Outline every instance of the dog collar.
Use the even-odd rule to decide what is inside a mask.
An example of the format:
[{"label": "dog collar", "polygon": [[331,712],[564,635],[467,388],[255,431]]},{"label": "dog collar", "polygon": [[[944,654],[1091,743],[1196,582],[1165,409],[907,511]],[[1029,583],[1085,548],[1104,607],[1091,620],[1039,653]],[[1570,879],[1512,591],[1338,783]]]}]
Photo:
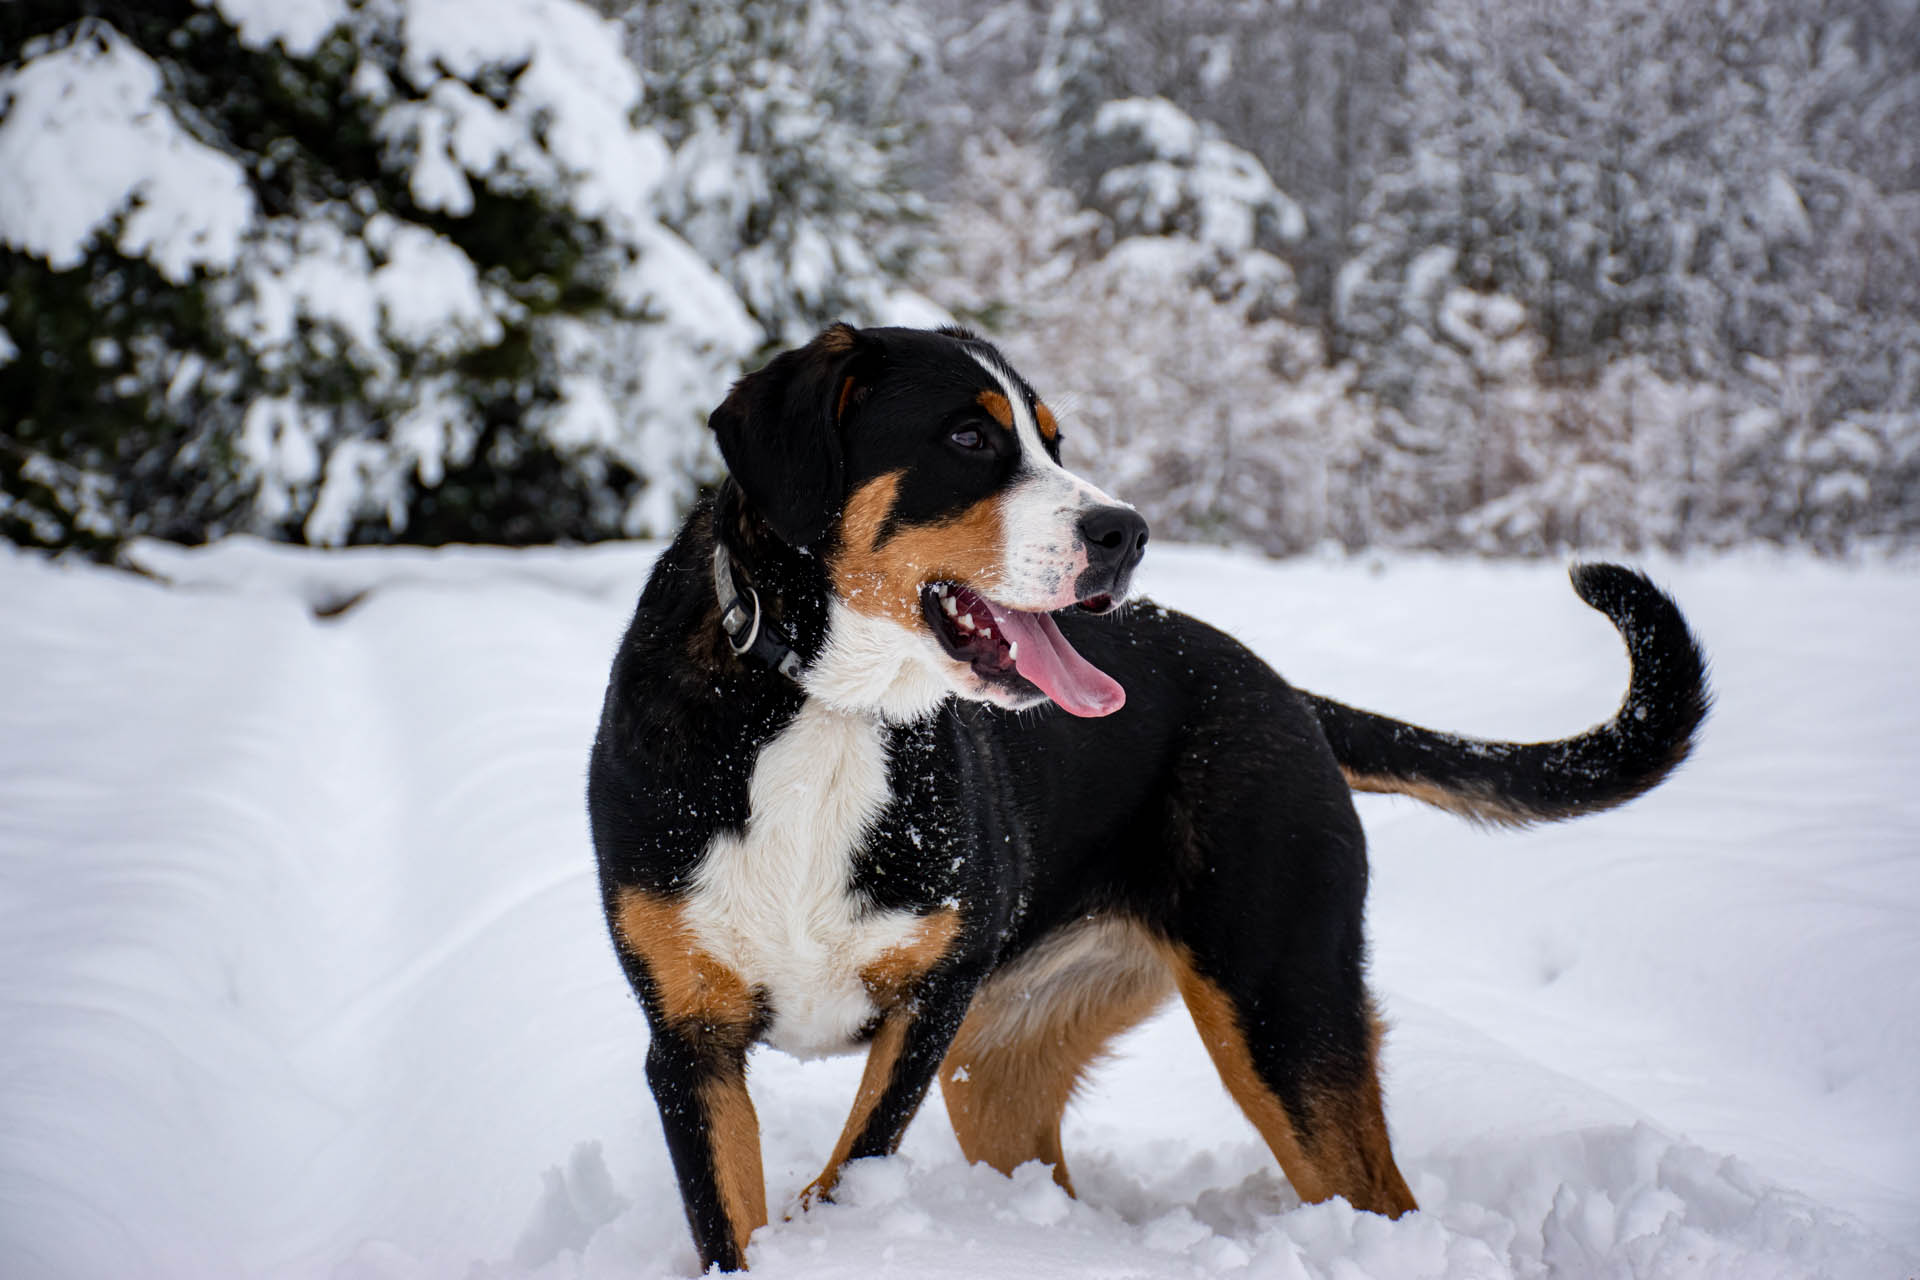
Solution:
[{"label": "dog collar", "polygon": [[735,656],[757,661],[791,680],[797,681],[801,660],[778,621],[764,615],[757,592],[750,586],[745,589],[746,603],[743,602],[734,577],[731,559],[723,543],[716,538],[712,560],[714,590],[721,609],[720,625]]}]

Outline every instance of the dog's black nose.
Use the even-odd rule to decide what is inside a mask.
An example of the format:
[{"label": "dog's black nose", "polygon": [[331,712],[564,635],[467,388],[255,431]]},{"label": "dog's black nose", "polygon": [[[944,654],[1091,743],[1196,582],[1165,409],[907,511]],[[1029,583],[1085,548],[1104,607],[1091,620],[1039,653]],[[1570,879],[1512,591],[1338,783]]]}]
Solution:
[{"label": "dog's black nose", "polygon": [[1119,578],[1131,571],[1140,561],[1149,535],[1148,526],[1142,517],[1130,508],[1119,506],[1098,507],[1082,516],[1077,529],[1087,548],[1090,568],[1109,571]]}]

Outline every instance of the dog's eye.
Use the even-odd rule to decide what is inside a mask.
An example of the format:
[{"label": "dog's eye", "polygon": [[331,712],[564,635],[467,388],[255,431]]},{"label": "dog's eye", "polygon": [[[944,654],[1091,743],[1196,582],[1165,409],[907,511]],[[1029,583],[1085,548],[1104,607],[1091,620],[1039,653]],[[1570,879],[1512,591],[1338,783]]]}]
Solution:
[{"label": "dog's eye", "polygon": [[957,446],[964,450],[975,451],[986,448],[986,439],[981,431],[972,427],[964,427],[951,432],[949,439]]}]

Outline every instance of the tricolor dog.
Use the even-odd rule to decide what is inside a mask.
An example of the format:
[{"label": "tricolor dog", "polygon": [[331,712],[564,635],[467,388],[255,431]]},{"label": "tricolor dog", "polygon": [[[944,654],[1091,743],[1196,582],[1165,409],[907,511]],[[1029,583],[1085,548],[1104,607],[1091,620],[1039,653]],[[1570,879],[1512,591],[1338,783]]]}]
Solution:
[{"label": "tricolor dog", "polygon": [[1607,809],[1652,788],[1686,756],[1708,706],[1702,657],[1675,605],[1634,571],[1603,564],[1575,569],[1574,588],[1621,630],[1633,662],[1625,704],[1607,723],[1561,742],[1522,744],[1462,740],[1296,691],[1243,646],[1201,622],[1128,597],[1149,531],[1134,510],[1063,467],[1054,415],[991,345],[965,332],[835,327],[741,380],[710,419],[730,477],[693,511],[654,568],[614,663],[591,761],[588,801],[607,917],[617,954],[650,1022],[648,1074],[702,1264],[738,1269],[768,1212],[746,1054],[759,1041],[801,1056],[866,1050],[866,1068],[843,1133],[802,1202],[829,1195],[845,1160],[891,1153],[936,1078],[964,1154],[1003,1171],[1037,1158],[1071,1191],[1059,1141],[1063,1109],[1105,1044],[1179,993],[1228,1089],[1305,1201],[1343,1196],[1358,1208],[1396,1216],[1417,1207],[1392,1155],[1375,1069],[1380,1032],[1364,979],[1367,860],[1352,790],[1402,792],[1484,822],[1522,824]]}]

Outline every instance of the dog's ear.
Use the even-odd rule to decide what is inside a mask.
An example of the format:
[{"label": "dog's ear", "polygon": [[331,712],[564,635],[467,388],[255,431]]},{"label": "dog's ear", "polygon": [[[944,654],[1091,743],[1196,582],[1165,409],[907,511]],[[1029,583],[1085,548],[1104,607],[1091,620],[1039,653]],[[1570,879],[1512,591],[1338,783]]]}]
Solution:
[{"label": "dog's ear", "polygon": [[749,503],[780,538],[794,546],[807,546],[819,542],[840,512],[844,496],[843,449],[838,421],[853,391],[863,343],[857,330],[836,323],[803,347],[780,354],[761,369],[740,379],[708,420],[728,468]]}]

